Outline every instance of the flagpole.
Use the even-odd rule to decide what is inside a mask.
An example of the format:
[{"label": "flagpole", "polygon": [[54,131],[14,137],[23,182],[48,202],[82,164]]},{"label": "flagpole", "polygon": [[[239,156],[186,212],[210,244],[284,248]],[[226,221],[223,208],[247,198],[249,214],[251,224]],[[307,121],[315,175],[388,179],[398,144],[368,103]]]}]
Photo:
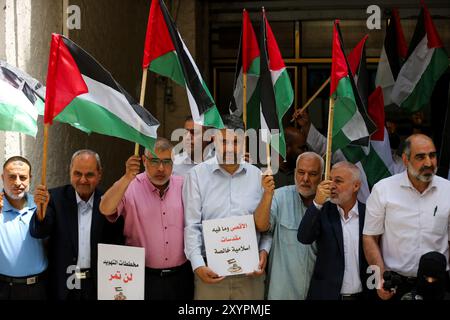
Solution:
[{"label": "flagpole", "polygon": [[245,131],[247,128],[247,89],[247,73],[244,72],[243,75],[243,117]]},{"label": "flagpole", "polygon": [[[42,170],[41,181],[41,185],[46,185],[46,174],[47,160],[48,140],[48,134],[49,126],[51,126],[47,123],[48,124],[44,124],[44,134],[43,149]],[[41,203],[40,208],[40,215],[39,217],[42,221],[44,216],[45,218],[45,211],[46,209]]]},{"label": "flagpole", "polygon": [[[141,86],[140,98],[140,102],[139,102],[142,107],[144,107],[144,103],[145,97],[146,88],[147,78],[148,68],[144,68],[143,70]],[[135,150],[134,154],[135,156],[139,156],[139,144],[137,143],[135,143]]]},{"label": "flagpole", "polygon": [[331,162],[332,150],[332,138],[333,126],[334,110],[334,106],[335,100],[331,97],[330,96],[329,103],[329,113],[328,122],[327,143],[326,155],[325,174],[325,180],[328,180],[330,175]]},{"label": "flagpole", "polygon": [[302,112],[311,105],[311,104],[322,91],[329,83],[331,81],[331,77],[329,77],[314,94],[302,107],[302,108],[296,111],[290,121],[291,122],[295,121],[296,118],[298,114]]}]

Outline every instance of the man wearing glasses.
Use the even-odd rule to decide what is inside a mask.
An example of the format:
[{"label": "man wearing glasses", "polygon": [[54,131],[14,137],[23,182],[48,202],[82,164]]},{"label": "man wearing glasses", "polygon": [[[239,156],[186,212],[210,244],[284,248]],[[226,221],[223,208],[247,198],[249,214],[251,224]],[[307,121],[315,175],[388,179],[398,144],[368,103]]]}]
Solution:
[{"label": "man wearing glasses", "polygon": [[173,146],[166,138],[158,138],[155,144],[155,155],[146,149],[142,159],[146,171],[140,174],[140,157],[132,155],[126,162],[126,172],[103,196],[100,205],[100,211],[112,221],[123,215],[125,221],[124,233],[126,245],[145,248],[145,300],[191,300],[193,296],[193,273],[184,253],[183,231],[184,227],[184,215],[182,195],[183,176],[172,176],[173,164],[171,157]]}]

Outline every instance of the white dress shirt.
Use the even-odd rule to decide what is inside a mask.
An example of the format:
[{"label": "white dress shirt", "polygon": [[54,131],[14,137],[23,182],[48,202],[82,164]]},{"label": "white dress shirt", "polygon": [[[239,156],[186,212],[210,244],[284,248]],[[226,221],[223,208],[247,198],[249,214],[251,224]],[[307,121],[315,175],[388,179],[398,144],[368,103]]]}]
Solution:
[{"label": "white dress shirt", "polygon": [[[206,256],[203,240],[202,221],[206,220],[253,214],[261,199],[263,192],[261,184],[261,172],[257,167],[245,162],[241,163],[237,171],[232,176],[218,165],[217,157],[214,157],[194,167],[186,176],[183,187],[183,200],[185,212],[185,254],[191,262],[193,270],[206,264],[203,258]],[[259,250],[264,250],[269,253],[272,240],[271,234],[257,232],[257,239],[259,243]]]},{"label": "white dress shirt", "polygon": [[91,253],[90,240],[90,236],[92,217],[92,212],[94,196],[94,192],[88,201],[86,202],[79,197],[78,193],[76,193],[76,198],[78,209],[78,255],[77,266],[82,269],[89,268],[91,267],[91,263],[90,259]]},{"label": "white dress shirt", "polygon": [[[340,206],[336,206],[339,212],[343,235],[344,257],[344,265],[345,267],[342,285],[340,293],[343,294],[353,294],[362,292],[362,284],[360,279],[359,256],[359,219],[358,202],[357,200],[348,214],[348,218],[345,219],[343,210]],[[313,201],[315,206],[319,211],[324,205],[320,205]]]},{"label": "white dress shirt", "polygon": [[[185,151],[177,154],[173,157],[173,168],[172,175],[177,176],[186,176],[190,169],[194,167],[199,163],[192,160],[189,154]],[[215,152],[214,147],[212,143],[206,147],[204,151],[205,153],[205,157],[204,161],[214,157]]]},{"label": "white dress shirt", "polygon": [[348,213],[348,218],[345,219],[343,210],[340,206],[336,206],[339,211],[343,235],[344,255],[345,267],[343,280],[341,290],[341,294],[352,294],[362,292],[362,285],[360,277],[359,258],[359,218],[358,203],[356,200],[355,204]]},{"label": "white dress shirt", "polygon": [[412,185],[406,171],[382,180],[375,185],[367,202],[365,223],[363,233],[367,235],[381,235],[381,251],[386,269],[394,271],[404,276],[416,277],[420,258],[424,254],[431,251],[437,251],[445,255],[448,262],[449,248],[448,244],[450,229],[450,182],[438,176],[434,176],[428,187],[423,193],[419,193]]}]

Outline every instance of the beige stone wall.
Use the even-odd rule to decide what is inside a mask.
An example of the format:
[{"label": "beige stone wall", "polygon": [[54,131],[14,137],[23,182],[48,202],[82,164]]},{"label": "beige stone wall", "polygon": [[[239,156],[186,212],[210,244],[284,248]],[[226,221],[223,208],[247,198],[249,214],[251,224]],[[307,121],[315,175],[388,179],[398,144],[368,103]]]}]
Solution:
[{"label": "beige stone wall", "polygon": [[[61,32],[62,28],[61,20],[62,8],[62,2],[54,0],[1,0],[0,29],[0,58],[4,59],[9,63],[20,68],[41,81],[45,81],[47,69],[50,36],[52,32]],[[21,154],[29,158],[33,165],[34,182],[40,179],[40,165],[42,161],[42,126],[40,120],[39,131],[36,139],[18,133],[0,132],[0,162],[3,163],[5,159],[13,155]],[[49,185],[63,182],[66,175],[61,172],[58,157],[50,157],[49,166]],[[50,143],[50,153],[59,154],[61,147]]]},{"label": "beige stone wall", "polygon": [[[68,4],[79,6],[81,11],[81,30],[69,30],[69,37],[94,56],[135,99],[139,100],[142,71],[141,67],[144,41],[150,4],[149,0],[70,0]],[[63,0],[0,0],[0,8],[7,7],[0,14],[0,26],[6,25],[0,29],[0,57],[17,66],[45,83],[51,32],[63,33]],[[102,159],[105,170],[102,187],[107,188],[123,174],[125,161],[134,151],[134,144],[117,138],[93,134],[89,136],[65,124],[56,123],[50,127],[47,172],[47,185],[51,187],[68,183],[68,166],[72,153],[81,148],[89,148],[97,151]],[[172,82],[149,73],[145,107],[160,120],[161,124],[158,134],[170,138],[171,131],[183,125],[185,116],[190,114],[185,90]],[[40,181],[42,156],[42,119],[40,119],[38,136],[34,139],[17,133],[0,132],[0,162],[13,155],[21,154],[30,159],[33,165],[34,182]],[[179,27],[180,33],[195,60],[197,44],[195,39],[197,25],[196,16],[198,5],[196,0],[175,0],[166,2]],[[172,103],[165,103],[165,94],[172,89]],[[201,70],[203,64],[198,64]]]}]

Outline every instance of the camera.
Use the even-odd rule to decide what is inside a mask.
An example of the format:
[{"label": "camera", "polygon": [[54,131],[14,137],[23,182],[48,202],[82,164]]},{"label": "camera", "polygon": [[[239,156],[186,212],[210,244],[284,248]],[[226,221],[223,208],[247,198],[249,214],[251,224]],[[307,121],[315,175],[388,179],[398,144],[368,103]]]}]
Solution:
[{"label": "camera", "polygon": [[383,289],[387,291],[396,290],[398,286],[402,285],[402,277],[397,273],[393,271],[385,271],[383,274],[384,283],[383,284]]}]

